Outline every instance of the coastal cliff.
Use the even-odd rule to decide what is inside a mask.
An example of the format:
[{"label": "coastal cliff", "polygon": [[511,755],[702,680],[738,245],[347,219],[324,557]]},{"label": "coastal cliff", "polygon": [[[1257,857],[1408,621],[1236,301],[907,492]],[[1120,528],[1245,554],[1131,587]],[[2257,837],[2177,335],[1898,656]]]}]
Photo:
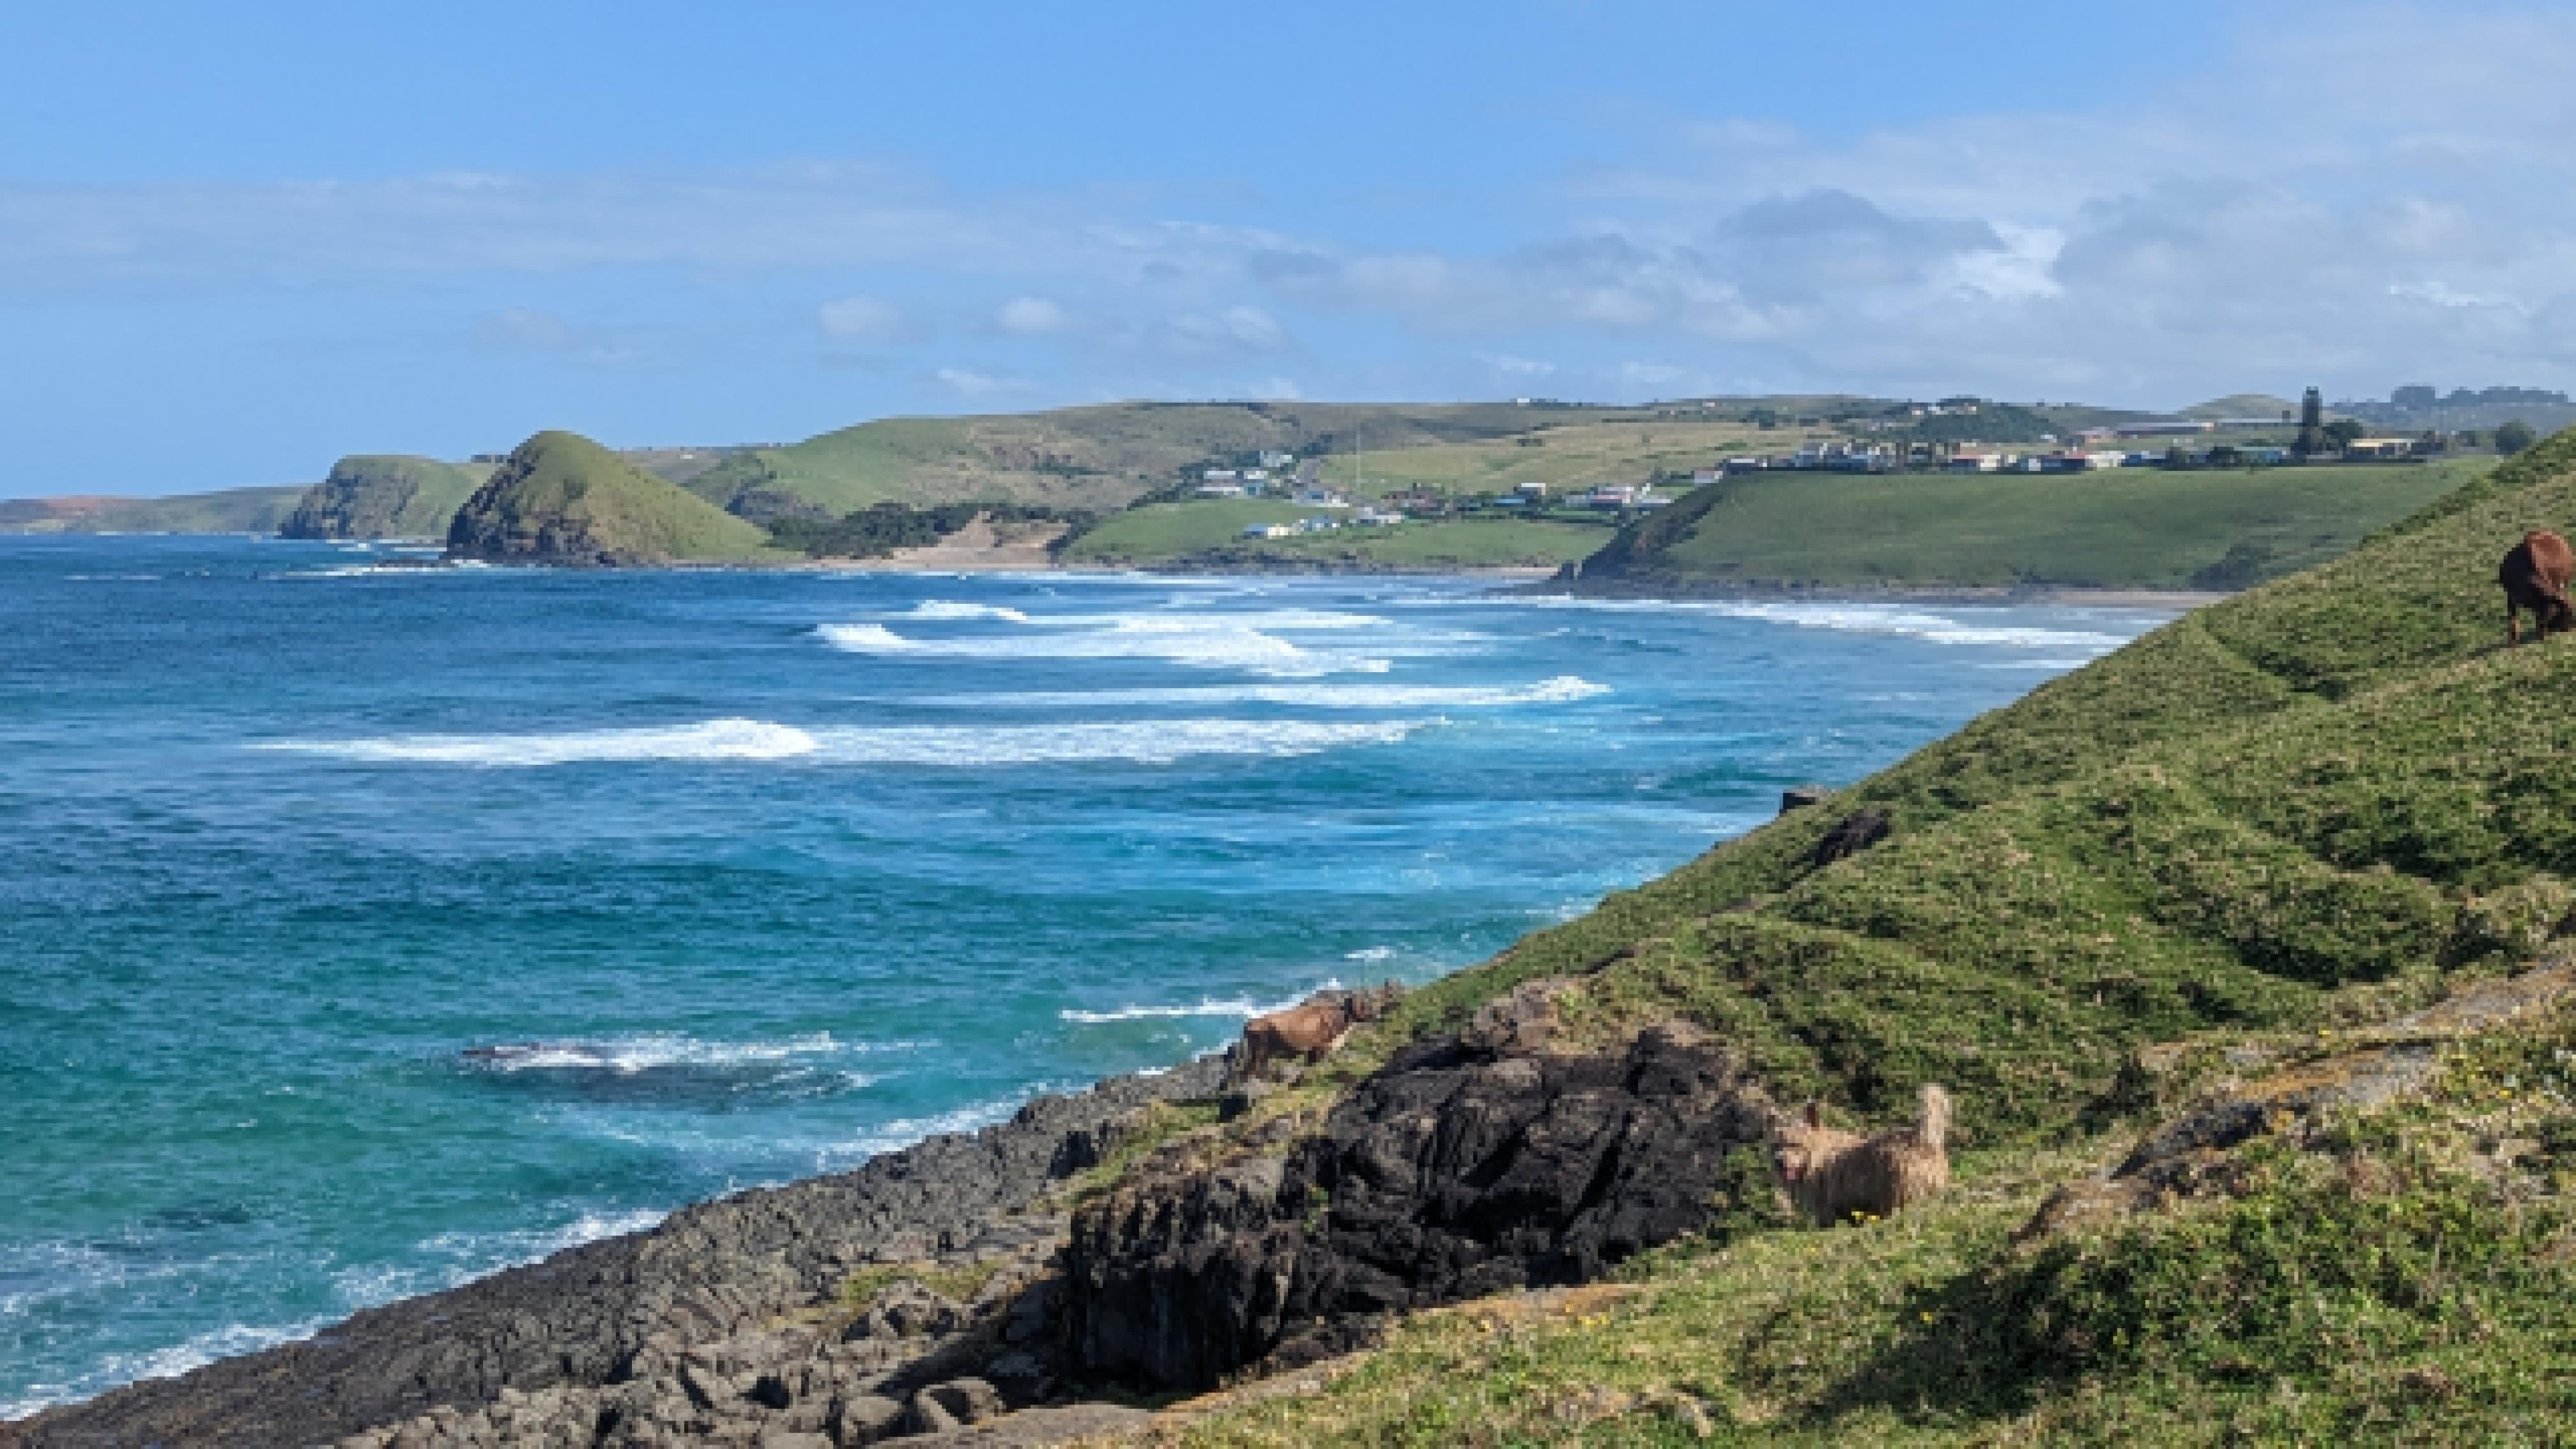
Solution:
[{"label": "coastal cliff", "polygon": [[279,532],[292,539],[353,540],[388,538],[446,539],[454,515],[490,473],[488,468],[447,463],[427,458],[392,455],[358,455],[339,459],[325,479],[303,495]]}]

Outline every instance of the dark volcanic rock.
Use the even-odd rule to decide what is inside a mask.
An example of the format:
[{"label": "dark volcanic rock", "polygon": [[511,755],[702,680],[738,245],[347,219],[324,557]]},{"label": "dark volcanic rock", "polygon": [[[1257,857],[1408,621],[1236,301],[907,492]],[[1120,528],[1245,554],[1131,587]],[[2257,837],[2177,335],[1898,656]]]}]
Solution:
[{"label": "dark volcanic rock", "polygon": [[1704,1226],[1728,1155],[1764,1139],[1772,1108],[1727,1055],[1676,1029],[1654,1028],[1623,1051],[1593,1056],[1490,1056],[1443,1038],[1401,1054],[1333,1110],[1320,1132],[1277,1157],[1252,1157],[1215,1170],[1134,1185],[1077,1217],[1065,1264],[1067,1355],[1089,1371],[1165,1387],[1203,1388],[1250,1364],[1287,1362],[1352,1341],[1375,1316],[1500,1291],[1588,1280],[1626,1257]]},{"label": "dark volcanic rock", "polygon": [[1150,1102],[1204,1098],[1216,1091],[1223,1066],[1212,1058],[1159,1075],[1114,1079],[1080,1095],[1034,1099],[1010,1121],[971,1135],[938,1136],[847,1173],[729,1197],[682,1211],[654,1231],[600,1241],[455,1289],[360,1313],[314,1338],[113,1392],[15,1425],[27,1445],[312,1444],[458,1407],[560,1403],[567,1413],[596,1397],[590,1387],[626,1381],[640,1394],[658,1384],[759,1409],[791,1398],[786,1380],[661,1362],[670,1345],[725,1340],[828,1296],[861,1264],[931,1256],[975,1236],[1114,1144],[1117,1124]]},{"label": "dark volcanic rock", "polygon": [[1822,802],[1832,793],[1828,788],[1820,785],[1799,785],[1783,791],[1778,814],[1783,816]]},{"label": "dark volcanic rock", "polygon": [[1892,819],[1885,810],[1872,808],[1857,812],[1840,821],[1817,843],[1810,861],[1818,869],[1856,855],[1885,841],[1892,834]]}]

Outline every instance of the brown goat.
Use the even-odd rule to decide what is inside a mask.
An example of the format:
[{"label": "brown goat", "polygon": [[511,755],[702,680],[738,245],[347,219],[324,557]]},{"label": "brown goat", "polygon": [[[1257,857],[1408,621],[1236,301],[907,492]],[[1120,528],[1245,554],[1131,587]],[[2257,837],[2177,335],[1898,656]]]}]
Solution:
[{"label": "brown goat", "polygon": [[1823,1126],[1819,1105],[1809,1101],[1800,1117],[1783,1119],[1775,1125],[1774,1163],[1793,1207],[1822,1227],[1866,1216],[1885,1217],[1910,1204],[1930,1198],[1946,1188],[1950,1176],[1945,1142],[1951,1119],[1950,1098],[1940,1086],[1926,1084],[1920,1091],[1918,1120],[1910,1126],[1868,1138]]},{"label": "brown goat", "polygon": [[2576,572],[2576,556],[2562,535],[2546,530],[2529,532],[2506,554],[2499,567],[2498,581],[2507,598],[2508,645],[2520,643],[2520,613],[2526,609],[2534,615],[2535,633],[2541,637],[2576,626],[2576,608],[2572,608],[2567,593],[2572,572]]}]

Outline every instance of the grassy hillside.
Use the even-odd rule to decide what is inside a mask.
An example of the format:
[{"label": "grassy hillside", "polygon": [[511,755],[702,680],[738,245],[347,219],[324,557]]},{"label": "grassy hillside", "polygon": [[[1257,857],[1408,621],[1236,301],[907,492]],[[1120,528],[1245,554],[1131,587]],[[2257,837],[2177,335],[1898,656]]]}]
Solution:
[{"label": "grassy hillside", "polygon": [[398,455],[357,455],[340,459],[325,480],[304,494],[280,530],[285,537],[313,539],[444,538],[456,512],[490,474],[489,466],[452,464],[426,458]]},{"label": "grassy hillside", "polygon": [[[2142,1130],[2239,1074],[2302,1085],[2381,1060],[2401,1014],[2526,964],[2576,922],[2576,713],[2557,706],[2576,682],[2576,638],[2502,649],[2494,561],[2526,528],[2576,523],[2576,433],[2503,465],[2340,559],[2195,613],[1856,785],[1408,999],[1393,1024],[1291,1095],[1311,1099],[1523,979],[1568,974],[1571,1045],[1676,1016],[1704,1026],[1753,1064],[1783,1098],[1815,1093],[1856,1125],[1898,1120],[1919,1082],[1946,1082],[1959,1099],[1959,1187],[1935,1208],[1828,1234],[1779,1226],[1752,1180],[1711,1232],[1629,1266],[1626,1283],[1557,1302],[1473,1304],[1407,1324],[1387,1347],[1319,1389],[1216,1408],[1190,1434],[1201,1443],[1808,1442],[2552,1441],[2576,1415],[2576,1315],[2576,1015],[2563,1005],[2430,1047],[2427,1089],[2314,1119],[2280,1114],[2166,1209],[2014,1241],[2050,1186],[2125,1156]],[[1810,854],[1832,822],[1864,806],[1893,815],[1891,841],[1821,868]]]},{"label": "grassy hillside", "polygon": [[1585,567],[1585,580],[1605,587],[1812,586],[2238,588],[2336,556],[2371,530],[2405,516],[2491,465],[2478,459],[2413,467],[2366,466],[2172,472],[2122,469],[2082,474],[1857,475],[1806,473],[1744,475],[1702,489],[1632,531]]},{"label": "grassy hillside", "polygon": [[2176,416],[2192,418],[2252,418],[2275,419],[2287,414],[2295,416],[2299,404],[2289,399],[2262,393],[2240,393],[2221,396],[2181,410]]},{"label": "grassy hillside", "polygon": [[591,440],[569,432],[539,432],[513,453],[456,513],[448,538],[450,556],[491,560],[588,564],[739,561],[768,555],[766,532],[638,469]]},{"label": "grassy hillside", "polygon": [[1341,452],[1325,460],[1323,478],[1332,485],[1370,498],[1417,487],[1445,493],[1503,493],[1527,483],[1544,483],[1558,496],[1605,484],[1644,483],[1660,474],[1684,477],[1732,455],[1790,452],[1807,439],[1840,436],[1821,429],[1802,430],[1785,426],[1764,430],[1740,420],[1625,415],[1568,419],[1508,438],[1394,448],[1370,429],[1362,457]]},{"label": "grassy hillside", "polygon": [[804,506],[837,516],[885,500],[922,505],[969,501],[1010,501],[1061,509],[1112,510],[1180,480],[1184,470],[1206,465],[1249,464],[1264,450],[1312,454],[1347,450],[1364,432],[1369,446],[1393,448],[1504,436],[1553,422],[1604,415],[1612,410],[1527,408],[1505,404],[1371,405],[1284,403],[1130,403],[1021,415],[886,419],[816,437],[788,448],[749,450],[687,481],[697,494],[745,516],[763,518]]},{"label": "grassy hillside", "polygon": [[0,500],[0,532],[119,533],[275,533],[308,491],[302,486],[243,488],[157,498],[83,497]]}]

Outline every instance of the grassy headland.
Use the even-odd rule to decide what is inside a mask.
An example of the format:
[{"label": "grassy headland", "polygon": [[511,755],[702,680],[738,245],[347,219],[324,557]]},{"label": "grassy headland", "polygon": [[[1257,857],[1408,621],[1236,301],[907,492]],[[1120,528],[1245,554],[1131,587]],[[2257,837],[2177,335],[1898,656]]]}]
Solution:
[{"label": "grassy headland", "polygon": [[[1351,1053],[1225,1132],[1250,1138],[1280,1114],[1312,1110],[1396,1048],[1530,978],[1569,975],[1567,1047],[1678,1017],[1709,1030],[1787,1098],[1813,1094],[1858,1124],[1901,1119],[1917,1083],[1943,1081],[1959,1099],[1959,1187],[1934,1208],[1827,1234],[1779,1226],[1754,1179],[1708,1233],[1628,1265],[1625,1284],[1550,1304],[1500,1300],[1420,1317],[1314,1391],[1214,1405],[1186,1434],[1208,1444],[1800,1441],[1986,1442],[2039,1435],[2100,1442],[2401,1438],[2542,1443],[2576,1415],[2576,1316],[2576,1014],[2563,1004],[2423,1047],[2438,1067],[2423,1089],[2257,1133],[2162,1210],[2015,1239],[2051,1186],[2124,1157],[2142,1129],[2253,1077],[2329,1084],[2367,1064],[2398,1016],[2556,951],[2576,913],[2576,715],[2554,704],[2576,681],[2576,639],[2502,649],[2494,561],[2525,529],[2576,521],[2576,432],[2477,477],[2342,558],[2196,612],[1874,776],[1417,994]],[[1890,842],[1820,868],[1812,852],[1833,822],[1864,806],[1891,813]]]},{"label": "grassy headland", "polygon": [[284,537],[306,539],[445,538],[456,512],[490,475],[489,466],[452,464],[426,458],[400,455],[359,455],[339,459],[325,480],[305,494],[280,530]]},{"label": "grassy headland", "polygon": [[1026,414],[951,418],[892,418],[828,433],[788,447],[751,449],[686,482],[700,496],[750,518],[806,509],[837,516],[889,500],[919,506],[971,502],[1011,502],[1065,510],[1112,511],[1177,482],[1202,466],[1254,464],[1264,451],[1312,455],[1349,450],[1363,435],[1370,447],[1405,448],[1510,435],[1570,416],[1595,416],[1615,409],[1525,409],[1507,404],[1351,405],[1284,403],[1127,403]]},{"label": "grassy headland", "polygon": [[530,437],[457,512],[447,538],[451,557],[500,561],[631,564],[747,561],[771,555],[767,532],[631,465],[597,443],[575,434],[550,431]]},{"label": "grassy headland", "polygon": [[2370,531],[2406,516],[2493,464],[2480,458],[2415,466],[2370,465],[2183,471],[2127,468],[2078,474],[1916,474],[1760,473],[1732,477],[1689,494],[1665,513],[1640,523],[1581,570],[1587,587],[1648,592],[1701,588],[2042,587],[2234,590],[2341,554]]},{"label": "grassy headland", "polygon": [[91,534],[109,533],[268,534],[276,532],[308,491],[300,486],[254,487],[154,498],[94,496],[0,500],[0,532]]}]

